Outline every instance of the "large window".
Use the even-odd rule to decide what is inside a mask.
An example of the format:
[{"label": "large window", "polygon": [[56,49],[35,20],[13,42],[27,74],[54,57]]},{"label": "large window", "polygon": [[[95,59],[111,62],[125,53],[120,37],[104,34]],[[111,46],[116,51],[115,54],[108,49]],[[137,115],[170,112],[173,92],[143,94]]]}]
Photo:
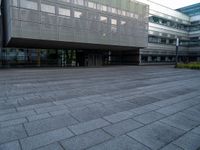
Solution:
[{"label": "large window", "polygon": [[12,0],[12,5],[17,7],[18,5],[18,1],[16,0]]},{"label": "large window", "polygon": [[88,1],[88,7],[94,9],[98,8],[97,7],[97,4],[93,2]]},{"label": "large window", "polygon": [[74,0],[74,2],[75,4],[84,6],[84,0]]},{"label": "large window", "polygon": [[101,5],[99,6],[101,11],[105,11],[106,13],[107,9],[107,6],[103,5]]},{"label": "large window", "polygon": [[41,4],[41,11],[49,13],[51,13],[55,14],[55,6],[54,6],[47,4]]},{"label": "large window", "polygon": [[38,10],[38,3],[32,0],[20,0],[20,6],[23,8],[35,10]]},{"label": "large window", "polygon": [[111,31],[114,33],[118,32],[117,31],[117,20],[115,19],[111,19]]},{"label": "large window", "polygon": [[188,29],[188,25],[186,25],[173,21],[157,17],[158,16],[153,16],[149,18],[149,20],[150,22],[166,26],[178,29],[187,31]]},{"label": "large window", "polygon": [[70,2],[70,0],[61,0],[59,1],[66,2]]},{"label": "large window", "polygon": [[58,11],[59,15],[70,17],[71,16],[70,11],[70,9],[60,8],[58,8]]},{"label": "large window", "polygon": [[108,18],[104,16],[100,16],[100,21],[104,23],[107,23],[108,22]]},{"label": "large window", "polygon": [[81,18],[82,14],[82,12],[78,11],[74,11],[74,17],[77,18]]}]

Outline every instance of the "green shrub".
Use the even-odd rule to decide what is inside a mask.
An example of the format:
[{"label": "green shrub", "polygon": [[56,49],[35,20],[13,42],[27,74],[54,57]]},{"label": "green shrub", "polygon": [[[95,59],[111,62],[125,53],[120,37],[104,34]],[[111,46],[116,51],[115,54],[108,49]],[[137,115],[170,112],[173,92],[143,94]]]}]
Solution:
[{"label": "green shrub", "polygon": [[177,68],[185,68],[192,69],[196,69],[200,70],[200,62],[193,62],[191,63],[186,63],[188,64],[181,63],[177,64]]}]

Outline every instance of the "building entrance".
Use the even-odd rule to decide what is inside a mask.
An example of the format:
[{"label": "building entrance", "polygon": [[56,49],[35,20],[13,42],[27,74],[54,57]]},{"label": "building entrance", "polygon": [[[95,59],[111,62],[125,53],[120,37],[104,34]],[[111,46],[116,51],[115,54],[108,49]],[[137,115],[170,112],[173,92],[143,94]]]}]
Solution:
[{"label": "building entrance", "polygon": [[94,67],[92,66],[96,67],[94,66],[98,67],[103,65],[102,56],[102,54],[88,54],[88,66],[91,67],[89,66]]},{"label": "building entrance", "polygon": [[54,49],[22,49],[9,48],[1,50],[1,54],[0,61],[0,65],[4,67],[38,67],[97,67],[105,65],[128,65],[137,64],[139,55],[136,50],[132,51],[120,51],[98,50],[76,50]]}]

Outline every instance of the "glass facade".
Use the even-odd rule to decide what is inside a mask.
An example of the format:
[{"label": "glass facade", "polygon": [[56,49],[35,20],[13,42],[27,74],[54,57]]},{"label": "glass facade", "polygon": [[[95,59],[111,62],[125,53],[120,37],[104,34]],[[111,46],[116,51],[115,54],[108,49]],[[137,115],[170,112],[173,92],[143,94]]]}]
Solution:
[{"label": "glass facade", "polygon": [[177,10],[189,16],[193,16],[200,15],[200,3],[199,3],[189,6],[178,9]]},{"label": "glass facade", "polygon": [[158,24],[169,27],[181,30],[188,31],[189,30],[189,26],[185,24],[183,24],[173,21],[162,18],[156,16],[152,16],[150,17],[149,18],[149,22],[150,22]]},{"label": "glass facade", "polygon": [[174,63],[175,61],[175,56],[173,55],[167,55],[169,56],[163,55],[159,55],[161,56],[155,55],[142,55],[141,58],[141,62],[144,63]]},{"label": "glass facade", "polygon": [[90,51],[84,50],[69,50],[47,49],[28,49],[20,48],[22,49],[16,48],[5,48],[7,49],[2,49],[2,52],[0,52],[0,66],[7,67],[88,67],[97,66],[95,67],[106,65],[112,65],[133,64],[137,64],[139,63],[138,56],[138,50],[136,54],[134,51],[117,51],[103,50],[105,51],[99,50],[88,50]]},{"label": "glass facade", "polygon": [[190,31],[191,32],[196,31],[200,31],[200,21],[194,21],[196,22],[191,22]]},{"label": "glass facade", "polygon": [[[168,63],[170,64],[175,63],[175,55],[142,55],[141,58],[141,63],[145,63],[154,64],[158,63],[163,64],[161,63],[165,64]],[[185,62],[196,61],[197,59],[197,57],[190,57],[182,55],[183,56],[179,56],[178,61],[181,62]]]},{"label": "glass facade", "polygon": [[3,66],[12,67],[33,67],[38,66],[42,67],[42,66],[46,67],[50,66],[61,67],[74,67],[78,64],[75,63],[78,63],[76,56],[76,51],[74,50],[67,50],[43,49],[27,49],[9,48],[5,48],[7,49],[2,49],[1,58],[1,62]]},{"label": "glass facade", "polygon": [[[200,31],[200,21],[190,22],[192,23],[188,25],[184,24],[181,24],[177,22],[166,19],[156,16],[153,16],[149,17],[149,22],[158,24],[164,26],[166,26],[172,28],[189,32]],[[175,45],[176,43],[176,39],[178,36],[174,35],[167,34],[163,33],[156,33],[156,31],[152,31],[153,34],[151,35],[150,33],[149,38],[149,43],[162,44],[171,45]],[[190,38],[184,37],[179,36],[181,40],[180,41],[180,46],[191,47],[196,47],[200,46],[200,36]],[[158,34],[158,35],[154,35],[154,34]],[[157,36],[160,35],[159,34],[163,36]],[[170,37],[170,38],[168,37],[169,35]],[[151,31],[150,32],[151,34]]]},{"label": "glass facade", "polygon": [[[149,35],[148,42],[151,43],[158,44],[171,45],[175,46],[176,44],[176,39],[167,38],[165,37],[161,37],[157,36]],[[188,40],[180,40],[180,46],[188,47],[190,45],[190,41]]]}]

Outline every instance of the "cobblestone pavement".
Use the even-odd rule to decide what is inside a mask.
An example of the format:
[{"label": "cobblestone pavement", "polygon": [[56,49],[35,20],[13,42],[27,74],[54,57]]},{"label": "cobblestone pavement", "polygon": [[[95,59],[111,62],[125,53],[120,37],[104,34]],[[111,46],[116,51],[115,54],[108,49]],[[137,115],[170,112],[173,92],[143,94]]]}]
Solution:
[{"label": "cobblestone pavement", "polygon": [[33,150],[89,150],[197,150],[200,146],[200,71],[175,69],[170,66],[125,66],[121,67],[117,67],[97,68],[75,69],[20,69],[0,70],[0,150]]}]

